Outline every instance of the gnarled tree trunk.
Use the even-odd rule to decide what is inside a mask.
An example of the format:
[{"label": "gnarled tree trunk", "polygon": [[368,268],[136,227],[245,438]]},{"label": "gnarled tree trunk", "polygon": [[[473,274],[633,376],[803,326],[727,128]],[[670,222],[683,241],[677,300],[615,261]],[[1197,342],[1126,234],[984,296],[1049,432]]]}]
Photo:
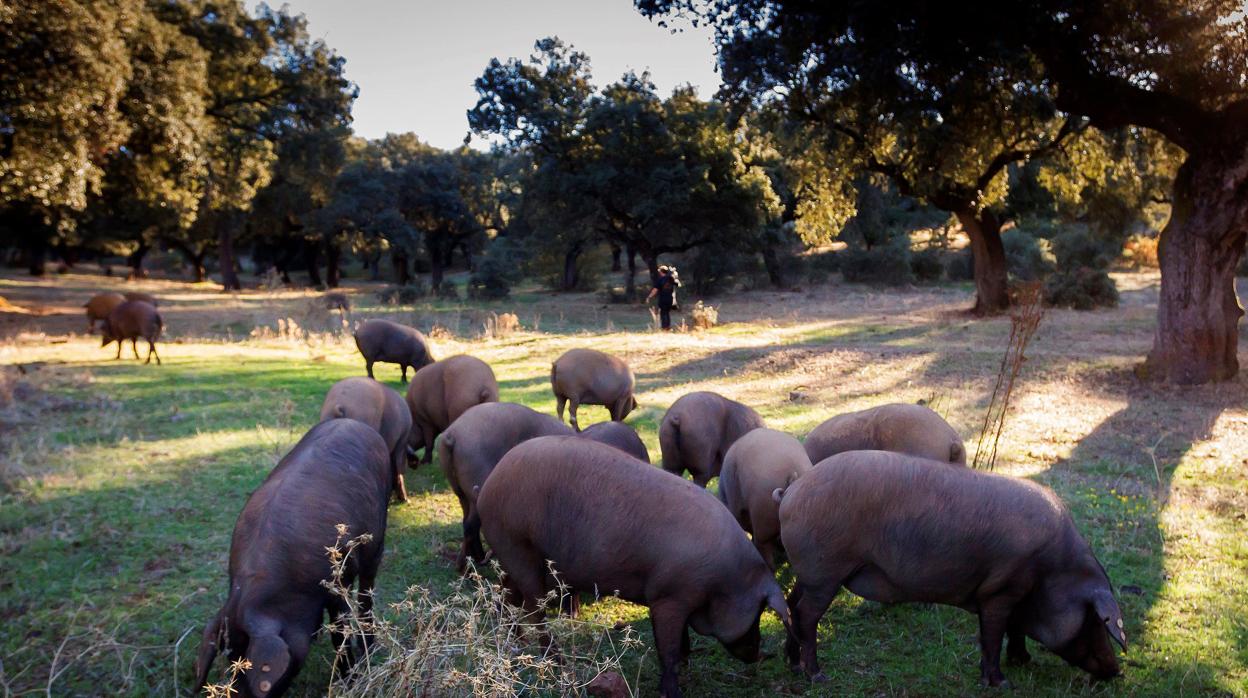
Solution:
[{"label": "gnarled tree trunk", "polygon": [[1176,177],[1171,218],[1160,237],[1159,254],[1162,281],[1158,310],[1158,322],[1153,346],[1146,363],[1146,373],[1151,379],[1182,384],[1195,384],[1232,379],[1239,371],[1237,356],[1238,322],[1244,314],[1235,290],[1235,274],[1248,234],[1248,153],[1242,146],[1189,156]]},{"label": "gnarled tree trunk", "polygon": [[219,267],[224,291],[241,290],[241,283],[237,273],[233,239],[233,222],[232,217],[223,215],[218,222],[218,247]]},{"label": "gnarled tree trunk", "polygon": [[627,265],[626,294],[629,302],[632,302],[636,295],[636,286],[635,282],[636,270],[636,260],[637,254],[635,249],[631,245],[627,249]]},{"label": "gnarled tree trunk", "polygon": [[310,284],[314,287],[320,289],[324,286],[319,269],[320,246],[313,241],[305,239],[303,245],[305,267],[309,276]]},{"label": "gnarled tree trunk", "polygon": [[976,211],[972,209],[965,209],[954,212],[970,239],[974,265],[974,277],[976,288],[976,301],[973,311],[980,315],[997,313],[1006,310],[1009,306],[1008,281],[1008,270],[1003,243],[1001,237],[1000,222],[988,211]]},{"label": "gnarled tree trunk", "polygon": [[327,268],[327,286],[330,288],[337,288],[340,284],[341,277],[340,262],[341,251],[338,245],[332,241],[327,241],[326,246]]},{"label": "gnarled tree trunk", "polygon": [[395,281],[400,285],[407,285],[411,283],[412,279],[409,261],[406,252],[399,248],[393,248],[391,255],[392,265],[395,272]]}]

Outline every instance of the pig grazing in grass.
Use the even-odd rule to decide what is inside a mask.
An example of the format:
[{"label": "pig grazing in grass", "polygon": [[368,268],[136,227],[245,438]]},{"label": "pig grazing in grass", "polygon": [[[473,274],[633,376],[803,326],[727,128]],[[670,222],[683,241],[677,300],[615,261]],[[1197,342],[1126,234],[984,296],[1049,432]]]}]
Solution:
[{"label": "pig grazing in grass", "polygon": [[96,322],[104,322],[113,309],[127,300],[122,294],[111,292],[95,294],[83,307],[86,309],[86,314],[88,321],[88,333],[94,332]]},{"label": "pig grazing in grass", "polygon": [[[371,613],[373,585],[383,552],[392,477],[389,454],[383,438],[368,425],[351,419],[333,419],[314,426],[279,463],[247,501],[234,528],[230,552],[228,597],[223,607],[206,626],[196,664],[196,690],[204,686],[217,652],[228,646],[230,662],[246,659],[251,664],[242,674],[241,695],[262,698],[283,695],[300,669],[328,611],[332,620],[349,611],[346,601],[321,584],[334,577],[326,549],[344,544],[342,529],[347,538],[371,537],[346,555],[342,582],[348,589],[358,579],[356,598],[365,621]],[[335,647],[346,646],[344,671],[354,662],[354,649],[341,634],[334,632]]]},{"label": "pig grazing in grass", "polygon": [[148,352],[145,364],[149,363],[154,355],[159,366],[161,361],[154,344],[159,338],[163,329],[163,320],[155,307],[145,301],[126,301],[116,306],[109,314],[102,327],[102,347],[116,340],[118,347],[116,359],[120,359],[124,340],[132,341],[132,350],[136,360],[140,358],[137,349],[137,338],[144,338],[148,343]]},{"label": "pig grazing in grass", "polygon": [[759,617],[770,606],[788,627],[788,612],[781,590],[771,572],[731,515],[710,493],[685,480],[649,466],[612,447],[579,437],[535,438],[516,447],[504,457],[481,489],[478,503],[484,532],[505,572],[508,594],[533,616],[542,614],[542,597],[555,586],[549,566],[572,590],[618,594],[620,598],[649,607],[661,671],[660,694],[669,698],[681,695],[676,671],[688,654],[688,628],[716,638],[737,658],[750,663],[760,659]]},{"label": "pig grazing in grass", "polygon": [[751,534],[753,543],[771,570],[776,568],[775,556],[781,546],[778,504],[772,494],[777,489],[783,489],[810,471],[812,465],[801,443],[788,434],[765,428],[750,431],[739,439],[728,449],[719,479],[718,496],[746,532]]},{"label": "pig grazing in grass", "polygon": [[749,431],[764,426],[763,420],[752,408],[712,392],[700,391],[683,395],[669,408],[660,425],[659,435],[663,469],[680,476],[687,470],[698,485],[705,487],[710,479],[719,475],[725,454],[734,442]]},{"label": "pig grazing in grass", "polygon": [[463,514],[463,544],[456,563],[457,569],[462,573],[470,556],[478,564],[486,560],[480,533],[481,522],[477,509],[477,499],[480,488],[503,456],[516,445],[533,438],[550,435],[573,435],[573,430],[552,416],[540,413],[520,404],[501,402],[491,402],[468,408],[443,434],[438,444],[439,462],[448,482],[459,501]]},{"label": "pig grazing in grass", "polygon": [[797,580],[789,598],[797,638],[785,647],[791,663],[800,665],[813,680],[823,680],[816,653],[817,625],[842,586],[863,598],[887,603],[918,602],[958,606],[979,616],[982,682],[992,687],[1007,684],[999,663],[1004,638],[1008,635],[1010,660],[1029,661],[1025,638],[1030,637],[1097,678],[1110,678],[1120,673],[1111,638],[1126,648],[1122,616],[1106,573],[1056,494],[1030,481],[963,468],[952,468],[939,462],[883,451],[848,451],[822,461],[783,492],[777,492],[783,543]]},{"label": "pig grazing in grass", "polygon": [[479,359],[466,355],[457,355],[436,362],[418,370],[411,380],[406,395],[406,402],[413,424],[411,439],[413,449],[424,447],[424,463],[431,463],[436,437],[469,408],[482,403],[499,401],[498,383],[490,366]]},{"label": "pig grazing in grass", "polygon": [[337,382],[329,390],[323,403],[320,416],[321,422],[338,418],[350,418],[367,424],[380,434],[385,441],[390,454],[394,492],[399,501],[408,502],[402,471],[406,465],[409,436],[412,430],[411,415],[402,397],[398,393],[373,379],[364,377],[352,377]]},{"label": "pig grazing in grass", "polygon": [[805,441],[805,447],[812,463],[817,463],[835,454],[852,450],[880,450],[898,452],[929,459],[962,465],[966,465],[966,450],[957,432],[934,411],[923,405],[898,403],[883,405],[868,409],[836,416],[824,422],[810,432]]},{"label": "pig grazing in grass", "polygon": [[400,364],[401,369],[401,382],[407,383],[406,373],[409,367],[418,370],[434,361],[430,353],[426,339],[423,334],[416,329],[385,320],[377,319],[366,321],[360,324],[354,335],[358,349],[365,359],[368,377],[373,378],[373,363],[380,362]]},{"label": "pig grazing in grass", "polygon": [[647,449],[636,431],[627,425],[620,422],[602,422],[590,426],[580,432],[578,436],[612,446],[646,463],[650,463],[650,457]]},{"label": "pig grazing in grass", "polygon": [[578,348],[567,351],[552,364],[551,379],[553,391],[557,401],[557,415],[562,422],[565,405],[569,407],[570,422],[575,431],[580,431],[577,415],[579,404],[601,405],[607,407],[612,421],[622,421],[638,404],[634,396],[635,378],[631,369],[624,360],[596,350]]}]

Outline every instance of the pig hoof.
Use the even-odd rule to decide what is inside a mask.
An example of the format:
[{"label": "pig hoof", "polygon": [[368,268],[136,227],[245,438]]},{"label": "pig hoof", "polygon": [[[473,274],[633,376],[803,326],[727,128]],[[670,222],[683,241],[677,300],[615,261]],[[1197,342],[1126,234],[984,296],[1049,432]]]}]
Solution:
[{"label": "pig hoof", "polygon": [[816,673],[809,678],[812,683],[826,683],[829,681],[829,677],[823,672],[821,671]]},{"label": "pig hoof", "polygon": [[986,687],[1008,690],[1012,688],[1012,684],[1006,678],[992,679],[988,677],[983,677],[980,684]]}]

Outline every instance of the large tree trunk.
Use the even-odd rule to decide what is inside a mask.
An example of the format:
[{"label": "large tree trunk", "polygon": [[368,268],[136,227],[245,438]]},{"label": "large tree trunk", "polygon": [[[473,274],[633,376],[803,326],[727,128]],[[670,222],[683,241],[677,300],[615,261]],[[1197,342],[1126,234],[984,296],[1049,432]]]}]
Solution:
[{"label": "large tree trunk", "polygon": [[635,282],[636,270],[636,260],[637,254],[635,249],[631,245],[627,249],[627,263],[626,294],[629,303],[633,302],[636,296],[636,286]]},{"label": "large tree trunk", "polygon": [[440,288],[443,282],[444,266],[443,262],[445,258],[441,250],[436,248],[431,244],[429,249],[431,282],[431,290],[436,293]]},{"label": "large tree trunk", "polygon": [[1159,240],[1161,283],[1157,327],[1153,346],[1146,363],[1148,378],[1187,385],[1232,379],[1238,372],[1237,350],[1238,324],[1244,313],[1235,290],[1235,274],[1248,234],[1248,162],[1244,162],[1244,148],[1239,146],[1201,156],[1192,154],[1179,170],[1175,183],[1171,217]]},{"label": "large tree trunk", "polygon": [[341,252],[339,246],[332,240],[327,242],[326,246],[327,268],[327,285],[330,289],[339,287],[341,278],[340,261]]},{"label": "large tree trunk", "polygon": [[29,274],[33,276],[43,276],[45,272],[45,266],[47,246],[41,239],[33,242],[28,246],[27,253],[27,261]]},{"label": "large tree trunk", "polygon": [[622,265],[621,260],[623,249],[619,246],[612,243],[610,246],[612,261],[611,272],[618,272],[622,271]]},{"label": "large tree trunk", "polygon": [[303,245],[305,267],[312,286],[319,289],[324,287],[319,268],[320,246],[309,240],[305,239]]},{"label": "large tree trunk", "polygon": [[129,276],[132,279],[138,279],[145,278],[147,274],[143,266],[144,258],[151,248],[146,241],[141,241],[135,251],[128,256],[127,262],[131,269]]},{"label": "large tree trunk", "polygon": [[775,247],[770,241],[766,241],[761,251],[762,259],[771,284],[774,288],[779,289],[785,288],[783,272]]},{"label": "large tree trunk", "polygon": [[578,259],[581,252],[582,246],[578,244],[573,246],[565,252],[563,271],[560,285],[561,291],[575,291],[579,283],[579,274]]},{"label": "large tree trunk", "polygon": [[392,266],[395,272],[395,281],[400,285],[407,285],[411,283],[412,279],[407,253],[398,248],[393,248],[391,255]]},{"label": "large tree trunk", "polygon": [[981,315],[997,313],[1006,310],[1010,306],[1008,290],[1008,269],[1000,230],[1001,226],[996,217],[986,210],[978,212],[968,209],[954,212],[970,239],[974,265],[974,278],[976,286],[976,301],[973,311]]},{"label": "large tree trunk", "polygon": [[233,239],[233,223],[232,216],[222,216],[222,220],[218,221],[218,245],[219,271],[221,275],[223,290],[228,291],[241,290],[241,283],[237,273]]}]

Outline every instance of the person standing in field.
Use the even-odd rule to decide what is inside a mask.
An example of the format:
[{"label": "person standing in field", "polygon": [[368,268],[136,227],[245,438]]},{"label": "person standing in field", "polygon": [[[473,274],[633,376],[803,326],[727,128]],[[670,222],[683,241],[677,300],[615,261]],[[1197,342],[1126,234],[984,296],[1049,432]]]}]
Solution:
[{"label": "person standing in field", "polygon": [[668,266],[660,266],[658,270],[658,278],[648,296],[647,301],[654,299],[657,295],[657,304],[659,309],[662,329],[666,331],[671,331],[671,311],[677,307],[676,296],[676,289],[681,285],[675,268]]}]

